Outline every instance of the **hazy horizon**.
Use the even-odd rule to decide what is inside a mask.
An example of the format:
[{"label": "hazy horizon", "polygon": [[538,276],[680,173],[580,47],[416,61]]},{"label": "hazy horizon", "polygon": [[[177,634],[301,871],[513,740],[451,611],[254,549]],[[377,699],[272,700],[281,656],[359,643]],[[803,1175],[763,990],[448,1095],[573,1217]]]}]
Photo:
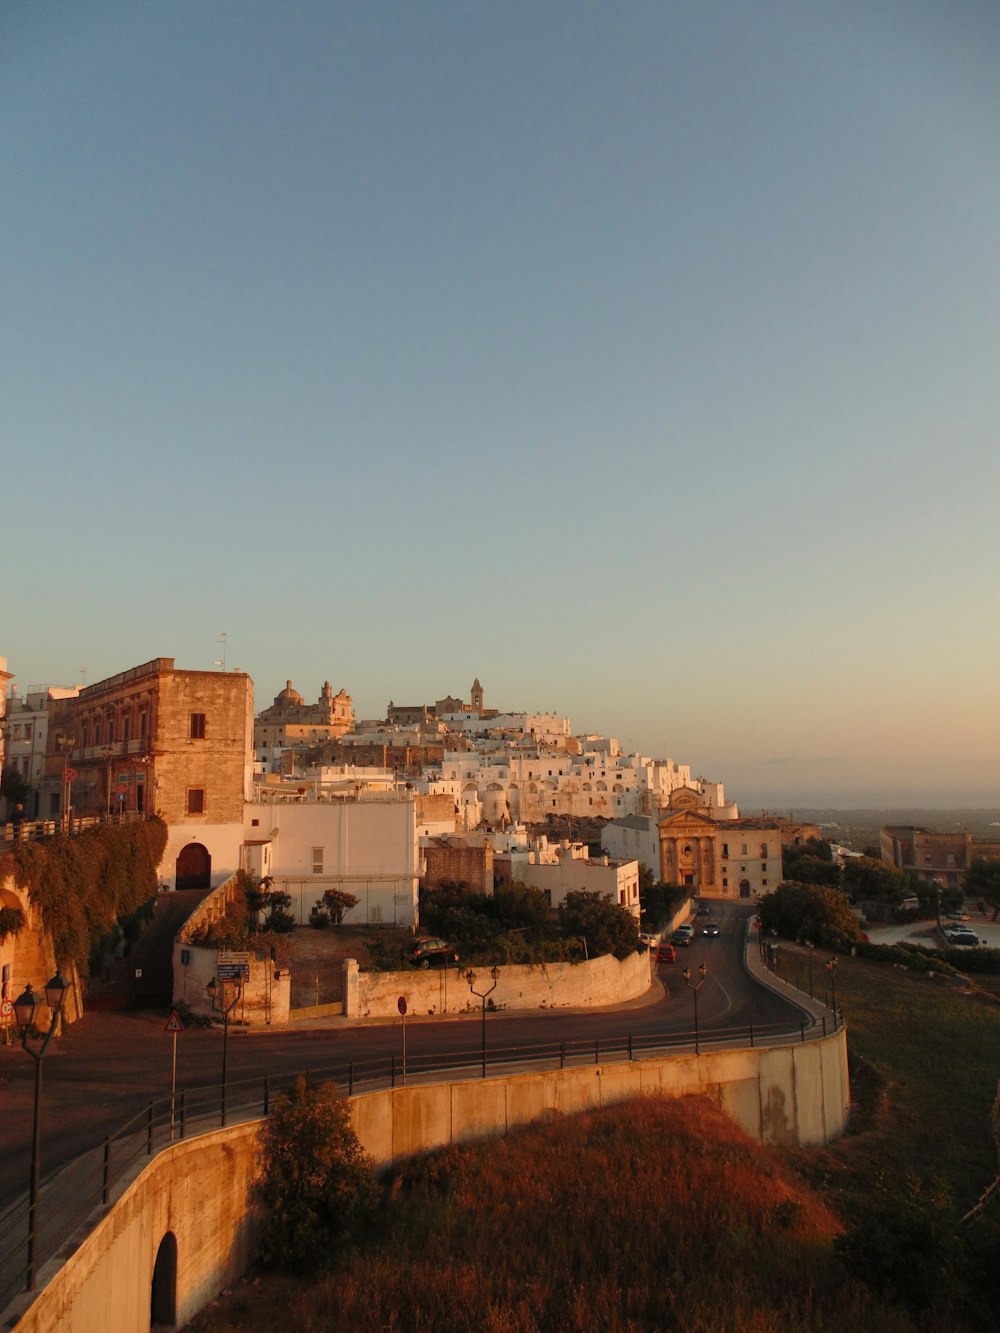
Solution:
[{"label": "hazy horizon", "polygon": [[178,0],[162,6],[95,0],[83,6],[8,5],[0,15],[4,55],[5,311],[0,368],[8,481],[0,651],[22,684],[100,679],[161,654],[203,669],[222,656],[252,674],[259,710],[291,679],[312,700],[325,679],[353,694],[359,717],[467,690],[478,674],[489,706],[554,712],[719,781],[741,805],[877,801],[1000,802],[996,501],[1000,480],[1000,175],[1000,9],[971,0],[820,7],[791,3],[464,5]]}]

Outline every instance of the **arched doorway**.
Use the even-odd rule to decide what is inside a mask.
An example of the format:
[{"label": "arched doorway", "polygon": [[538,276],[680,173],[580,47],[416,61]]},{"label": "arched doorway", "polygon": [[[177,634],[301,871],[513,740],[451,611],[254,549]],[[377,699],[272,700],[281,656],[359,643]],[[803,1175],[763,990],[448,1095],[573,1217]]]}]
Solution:
[{"label": "arched doorway", "polygon": [[211,883],[211,856],[203,845],[196,843],[190,843],[183,848],[177,858],[175,870],[177,890],[204,889],[209,888]]},{"label": "arched doorway", "polygon": [[741,899],[748,899],[751,895],[751,887],[750,882],[746,879],[741,879],[739,883],[739,894]]},{"label": "arched doorway", "polygon": [[161,1242],[155,1259],[151,1288],[150,1329],[173,1329],[176,1325],[177,1242],[173,1232],[167,1232]]}]

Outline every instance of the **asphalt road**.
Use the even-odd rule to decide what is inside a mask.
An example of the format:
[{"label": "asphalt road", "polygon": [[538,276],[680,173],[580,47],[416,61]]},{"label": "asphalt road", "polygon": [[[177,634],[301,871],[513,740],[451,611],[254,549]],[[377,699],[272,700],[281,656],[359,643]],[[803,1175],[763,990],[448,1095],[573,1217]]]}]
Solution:
[{"label": "asphalt road", "polygon": [[[718,938],[697,937],[691,947],[679,949],[677,963],[657,968],[659,982],[644,1001],[610,1009],[491,1014],[488,1018],[489,1043],[497,1046],[690,1032],[694,1026],[693,999],[680,974],[688,966],[694,978],[702,961],[709,971],[697,998],[702,1033],[743,1025],[797,1022],[798,1009],[748,977],[741,958],[748,908],[720,904],[712,917],[721,925]],[[45,1058],[42,1110],[42,1178],[97,1144],[153,1100],[170,1094],[172,1039],[164,1030],[165,1014],[88,1014],[51,1045]],[[328,1026],[250,1034],[230,1030],[229,1079],[293,1072],[307,1067],[400,1053],[401,1023],[333,1019]],[[0,1047],[0,1212],[26,1189],[30,1167],[34,1063],[18,1046]],[[476,1049],[480,1040],[480,1016],[407,1020],[407,1056]],[[221,1078],[222,1033],[218,1028],[185,1031],[177,1041],[177,1089],[217,1085]]]}]

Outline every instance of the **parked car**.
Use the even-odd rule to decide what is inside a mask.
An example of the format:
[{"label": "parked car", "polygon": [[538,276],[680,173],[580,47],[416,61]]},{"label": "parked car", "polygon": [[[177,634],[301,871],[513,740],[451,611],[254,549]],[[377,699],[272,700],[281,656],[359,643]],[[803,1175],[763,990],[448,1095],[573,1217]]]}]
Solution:
[{"label": "parked car", "polygon": [[676,960],[676,949],[671,943],[662,943],[658,946],[656,958],[657,964],[673,964]]},{"label": "parked car", "polygon": [[717,937],[720,933],[719,927],[716,922],[708,921],[702,925],[701,932],[702,936]]},{"label": "parked car", "polygon": [[681,930],[676,930],[671,936],[671,944],[675,946],[686,947],[690,946],[693,936],[693,932],[688,933]]},{"label": "parked car", "polygon": [[449,943],[437,937],[420,937],[415,941],[411,953],[411,961],[421,968],[428,968],[432,965],[439,966],[446,966],[459,961],[459,955]]},{"label": "parked car", "polygon": [[676,928],[675,933],[688,935],[690,937],[694,936],[695,932],[695,928],[691,923],[687,922],[682,924]]},{"label": "parked car", "polygon": [[980,942],[977,932],[970,927],[957,925],[944,930],[948,942],[954,945],[959,945],[977,947]]},{"label": "parked car", "polygon": [[970,916],[967,912],[961,911],[952,911],[947,914],[948,920],[956,922],[967,922],[970,920]]},{"label": "parked car", "polygon": [[699,905],[698,912],[698,916],[710,916],[712,910],[711,905],[707,903],[703,903]]}]

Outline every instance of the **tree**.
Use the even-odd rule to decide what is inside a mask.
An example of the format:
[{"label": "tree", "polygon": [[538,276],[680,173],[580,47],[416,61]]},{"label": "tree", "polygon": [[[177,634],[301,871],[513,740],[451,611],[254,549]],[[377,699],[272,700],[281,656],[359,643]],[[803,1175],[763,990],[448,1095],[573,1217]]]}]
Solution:
[{"label": "tree", "polygon": [[823,884],[833,887],[838,887],[840,883],[840,868],[836,863],[808,853],[790,857],[783,851],[782,864],[784,879],[802,883]]},{"label": "tree", "polygon": [[19,804],[26,805],[31,789],[26,777],[16,768],[12,766],[7,766],[0,773],[0,796],[6,799],[9,813]]},{"label": "tree", "polygon": [[640,901],[643,928],[653,933],[660,931],[671,921],[680,905],[691,891],[681,886],[673,886],[662,883],[650,883],[644,886],[640,877]]},{"label": "tree", "polygon": [[996,920],[1000,914],[1000,860],[990,860],[978,858],[971,862],[965,878],[965,891],[968,896],[979,899],[988,904],[993,910],[993,919]]},{"label": "tree", "polygon": [[914,895],[916,887],[910,874],[893,868],[868,857],[853,857],[845,860],[843,875],[843,887],[853,901],[873,899],[897,905],[905,899]]},{"label": "tree", "polygon": [[355,907],[359,900],[356,896],[348,892],[330,888],[323,893],[321,901],[325,906],[333,925],[341,926],[344,914]]},{"label": "tree", "polygon": [[639,942],[638,929],[634,918],[626,908],[605,898],[597,892],[583,891],[570,891],[559,909],[559,924],[568,934],[586,939],[588,955],[592,957],[610,953],[621,960],[637,950]]},{"label": "tree", "polygon": [[327,1265],[341,1249],[361,1237],[374,1214],[378,1200],[373,1161],[362,1147],[351,1124],[349,1104],[338,1096],[332,1084],[316,1090],[300,1075],[293,1090],[279,1098],[274,1113],[263,1124],[258,1135],[258,1156],[254,1184],[265,1210],[259,1244],[260,1259],[267,1264],[299,1272],[312,1272]]},{"label": "tree", "polygon": [[823,885],[809,885],[786,881],[759,901],[759,915],[762,931],[773,931],[786,939],[809,941],[824,948],[841,950],[863,940],[863,933],[851,910],[847,896],[839,890]]}]

